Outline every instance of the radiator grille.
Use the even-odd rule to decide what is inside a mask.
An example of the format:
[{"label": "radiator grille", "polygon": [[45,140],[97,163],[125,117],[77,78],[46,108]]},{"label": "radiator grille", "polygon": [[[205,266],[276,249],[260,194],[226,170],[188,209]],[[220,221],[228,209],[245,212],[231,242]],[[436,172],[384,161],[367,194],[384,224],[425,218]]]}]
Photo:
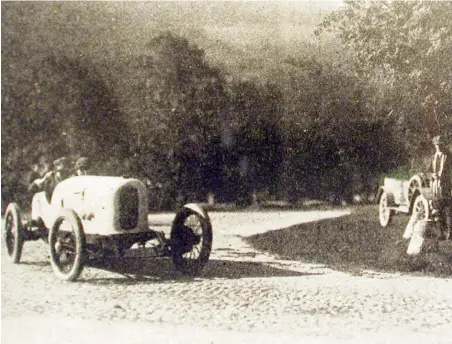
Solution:
[{"label": "radiator grille", "polygon": [[119,219],[120,225],[122,229],[132,229],[136,227],[138,223],[139,209],[139,200],[137,188],[129,186],[126,186],[121,189],[120,193],[119,202]]}]

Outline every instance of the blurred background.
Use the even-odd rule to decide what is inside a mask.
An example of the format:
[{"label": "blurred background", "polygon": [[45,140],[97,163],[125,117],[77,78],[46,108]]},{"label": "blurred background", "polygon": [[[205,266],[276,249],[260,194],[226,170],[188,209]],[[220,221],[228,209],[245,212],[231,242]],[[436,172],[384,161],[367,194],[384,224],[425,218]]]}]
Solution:
[{"label": "blurred background", "polygon": [[309,198],[336,203],[350,202],[357,196],[370,200],[381,175],[396,170],[417,171],[433,151],[431,136],[452,131],[452,31],[452,2],[338,2],[165,2],[144,2],[2,2],[1,186],[2,209],[13,200],[26,207],[26,179],[34,162],[51,161],[65,154],[73,163],[80,156],[90,157],[94,174],[131,176],[142,179],[150,190],[150,210],[170,209],[188,201],[235,204],[241,206],[266,202],[297,204]]}]

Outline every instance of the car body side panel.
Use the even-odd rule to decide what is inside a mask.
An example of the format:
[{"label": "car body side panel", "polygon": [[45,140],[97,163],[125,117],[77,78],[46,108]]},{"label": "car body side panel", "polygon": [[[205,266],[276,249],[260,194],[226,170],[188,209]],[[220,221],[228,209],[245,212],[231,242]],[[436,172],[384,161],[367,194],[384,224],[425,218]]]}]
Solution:
[{"label": "car body side panel", "polygon": [[41,219],[45,225],[48,229],[53,223],[60,209],[59,207],[57,208],[52,207],[49,202],[48,202],[45,191],[34,194],[32,201],[32,207],[31,216],[33,220]]},{"label": "car body side panel", "polygon": [[[143,183],[136,179],[130,179],[119,177],[91,176],[77,176],[65,180],[58,184],[53,193],[51,203],[49,205],[44,194],[38,198],[33,204],[33,217],[41,217],[47,227],[51,226],[54,220],[61,208],[66,208],[74,210],[82,221],[83,227],[85,234],[111,235],[125,233],[132,233],[148,229],[147,222],[147,193],[146,188]],[[137,221],[135,226],[126,230],[122,229],[119,222],[120,194],[125,187],[133,188],[137,190],[138,198]]]},{"label": "car body side panel", "polygon": [[402,180],[398,180],[393,178],[384,178],[384,184],[383,189],[388,195],[392,205],[408,205],[408,195],[409,181]]}]

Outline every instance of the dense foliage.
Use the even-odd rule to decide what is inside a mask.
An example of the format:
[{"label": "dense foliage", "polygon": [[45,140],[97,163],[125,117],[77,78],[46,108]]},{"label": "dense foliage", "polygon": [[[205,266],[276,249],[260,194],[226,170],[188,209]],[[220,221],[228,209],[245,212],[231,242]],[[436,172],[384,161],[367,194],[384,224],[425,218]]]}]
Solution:
[{"label": "dense foliage", "polygon": [[[171,27],[158,27],[125,42],[119,31],[132,32],[131,28],[121,27],[110,6],[124,6],[119,3],[109,5],[81,3],[2,3],[2,207],[12,200],[25,199],[25,178],[31,164],[42,155],[52,159],[65,154],[74,161],[80,155],[89,156],[95,162],[94,173],[113,175],[133,175],[147,182],[151,192],[151,208],[170,208],[184,201],[205,201],[210,193],[218,201],[248,203],[254,198],[297,200],[308,196],[338,200],[351,198],[354,193],[370,193],[379,173],[408,162],[410,157],[423,153],[431,135],[452,129],[448,112],[451,107],[451,34],[447,19],[452,12],[450,3],[380,2],[350,2],[326,18],[319,30],[319,37],[333,37],[324,31],[338,32],[347,48],[334,55],[331,49],[319,50],[312,44],[283,56],[280,52],[266,53],[261,70],[251,65],[246,78],[209,59],[191,31],[183,34]],[[51,18],[62,30],[41,26],[39,18]]]},{"label": "dense foliage", "polygon": [[344,8],[329,15],[322,24],[322,28],[337,32],[351,54],[350,66],[354,67],[355,74],[367,82],[369,90],[367,95],[368,105],[374,112],[391,113],[399,136],[403,138],[411,154],[415,155],[425,147],[431,136],[441,132],[449,134],[452,130],[452,120],[450,112],[452,105],[452,26],[450,20],[452,13],[452,2],[394,1],[346,1]]}]

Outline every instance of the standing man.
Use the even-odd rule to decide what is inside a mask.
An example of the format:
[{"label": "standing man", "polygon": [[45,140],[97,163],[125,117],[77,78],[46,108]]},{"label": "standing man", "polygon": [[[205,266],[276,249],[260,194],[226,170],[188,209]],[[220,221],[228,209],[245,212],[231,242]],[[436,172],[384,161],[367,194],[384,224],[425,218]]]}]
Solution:
[{"label": "standing man", "polygon": [[435,148],[435,152],[432,163],[432,185],[433,197],[432,208],[433,206],[432,215],[438,215],[441,232],[439,239],[442,240],[448,240],[450,236],[452,224],[452,193],[452,155],[446,150],[445,145],[444,138],[440,136],[435,136],[432,141]]}]

